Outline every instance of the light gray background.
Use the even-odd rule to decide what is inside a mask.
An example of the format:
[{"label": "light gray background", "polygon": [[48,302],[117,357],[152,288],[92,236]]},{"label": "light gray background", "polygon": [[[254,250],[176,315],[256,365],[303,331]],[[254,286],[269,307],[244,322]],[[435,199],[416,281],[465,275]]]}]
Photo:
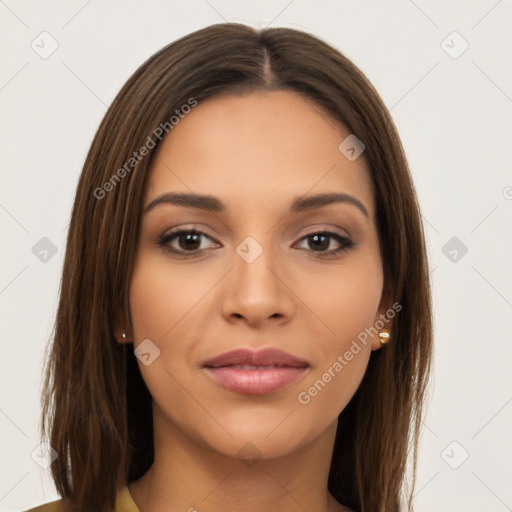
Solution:
[{"label": "light gray background", "polygon": [[[2,65],[0,69],[1,169],[0,210],[2,263],[0,277],[1,332],[0,471],[0,510],[21,510],[58,498],[47,471],[38,467],[29,454],[38,446],[39,392],[43,349],[48,339],[55,309],[68,222],[78,176],[93,136],[108,106],[129,75],[149,56],[168,43],[203,26],[224,21],[245,22],[256,27],[285,26],[309,31],[337,47],[365,72],[391,110],[408,155],[426,223],[432,272],[436,321],[436,359],[430,406],[421,443],[416,511],[473,511],[498,512],[512,510],[512,439],[511,330],[512,294],[511,250],[512,176],[510,172],[512,132],[511,0],[449,1],[312,1],[298,0],[237,2],[233,0],[151,1],[30,1],[0,0]],[[43,262],[31,249],[45,236],[57,247],[57,254]],[[58,49],[45,60],[31,47],[32,42],[41,51],[51,49],[51,37],[57,41]],[[470,47],[457,58],[452,58],[464,48],[464,39]],[[445,244],[457,236],[459,247]],[[460,241],[469,249],[463,256]],[[39,36],[45,30],[52,36]]]}]

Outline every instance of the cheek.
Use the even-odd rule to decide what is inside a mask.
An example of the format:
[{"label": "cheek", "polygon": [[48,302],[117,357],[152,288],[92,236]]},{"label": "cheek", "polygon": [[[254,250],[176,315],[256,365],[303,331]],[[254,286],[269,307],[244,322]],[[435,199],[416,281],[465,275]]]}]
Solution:
[{"label": "cheek", "polygon": [[[196,344],[194,340],[202,339],[205,327],[205,319],[212,313],[205,298],[219,280],[219,272],[214,269],[206,269],[203,273],[185,265],[180,268],[172,268],[166,256],[150,251],[142,251],[135,263],[130,289],[130,308],[133,328],[134,350],[145,340],[149,339],[158,349],[158,357],[147,366],[139,362],[139,368],[149,390],[157,402],[166,402],[171,388],[175,391],[175,401],[179,403],[180,383],[190,387],[190,369],[196,362],[193,357]],[[191,399],[185,394],[182,399]]]},{"label": "cheek", "polygon": [[170,329],[172,319],[168,314],[175,309],[169,304],[170,294],[166,274],[162,274],[159,265],[152,264],[151,258],[142,256],[137,259],[131,280],[130,293],[130,308],[134,331],[134,339],[137,343],[146,338],[159,338],[164,329]]},{"label": "cheek", "polygon": [[[186,342],[191,331],[189,320],[198,310],[197,305],[211,285],[203,274],[200,280],[197,272],[193,273],[186,268],[170,271],[168,262],[160,255],[142,251],[136,261],[131,279],[130,294],[130,307],[133,329],[134,348],[138,347],[144,340],[149,339],[159,350],[158,356],[148,366],[139,359],[138,366],[144,381],[158,408],[164,408],[168,417],[178,416],[173,419],[178,422],[180,412],[190,409],[190,396],[184,390],[190,388],[186,368],[189,357],[189,348]],[[172,402],[168,401],[172,395]]]},{"label": "cheek", "polygon": [[301,280],[300,296],[315,315],[319,325],[323,325],[325,334],[322,339],[326,345],[322,347],[321,353],[326,354],[332,351],[344,351],[359,334],[372,326],[375,321],[381,300],[383,284],[383,276],[380,261],[373,253],[359,257],[348,260],[334,270],[328,268],[321,272],[311,273],[310,277]]},{"label": "cheek", "polygon": [[136,263],[132,277],[130,291],[130,309],[132,317],[134,332],[134,339],[138,342],[147,338],[163,341],[174,336],[175,331],[179,328],[182,320],[191,313],[208,290],[214,284],[216,276],[200,275],[189,268],[174,269],[170,271],[169,265],[164,256],[159,255],[143,254]]},{"label": "cheek", "polygon": [[370,329],[374,324],[382,295],[383,278],[379,258],[369,258],[356,264],[347,264],[339,268],[334,280],[334,272],[314,275],[314,287],[312,281],[303,282],[303,294],[307,292],[307,303],[323,326],[322,336],[315,336],[314,352],[316,364],[297,397],[298,402],[310,412],[320,415],[328,413],[333,420],[346,405],[356,391],[364,375],[371,352],[371,341],[374,334]]}]

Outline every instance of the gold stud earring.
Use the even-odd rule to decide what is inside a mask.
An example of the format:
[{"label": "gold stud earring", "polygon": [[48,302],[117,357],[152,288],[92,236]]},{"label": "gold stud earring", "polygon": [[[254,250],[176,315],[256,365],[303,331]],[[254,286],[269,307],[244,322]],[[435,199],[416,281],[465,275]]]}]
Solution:
[{"label": "gold stud earring", "polygon": [[385,330],[383,330],[379,332],[379,336],[381,345],[383,345],[387,343],[390,339],[390,335],[389,331]]}]

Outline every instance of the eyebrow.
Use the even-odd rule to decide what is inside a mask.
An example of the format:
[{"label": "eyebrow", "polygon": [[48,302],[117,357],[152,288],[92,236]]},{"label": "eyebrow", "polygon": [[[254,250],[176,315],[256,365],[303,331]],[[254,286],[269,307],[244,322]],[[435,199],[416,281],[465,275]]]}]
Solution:
[{"label": "eyebrow", "polygon": [[[189,193],[168,192],[158,196],[149,203],[145,210],[145,214],[159,205],[164,204],[172,204],[184,207],[190,207],[217,213],[228,211],[223,202],[214,196]],[[323,193],[296,197],[292,202],[289,208],[290,213],[297,213],[320,208],[335,203],[343,203],[352,205],[358,208],[365,216],[369,218],[368,212],[364,205],[356,198],[350,195],[343,193]]]}]

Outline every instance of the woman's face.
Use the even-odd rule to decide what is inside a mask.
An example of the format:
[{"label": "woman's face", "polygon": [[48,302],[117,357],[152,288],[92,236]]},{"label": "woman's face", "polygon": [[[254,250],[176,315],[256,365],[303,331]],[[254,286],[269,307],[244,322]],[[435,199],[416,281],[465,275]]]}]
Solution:
[{"label": "woman's face", "polygon": [[[350,133],[319,106],[288,90],[237,96],[218,96],[200,103],[176,125],[162,143],[152,163],[145,196],[141,230],[130,291],[133,340],[141,373],[154,400],[155,421],[216,452],[235,457],[248,441],[263,459],[284,456],[311,442],[336,424],[337,417],[360,385],[372,349],[379,348],[378,336],[368,334],[385,309],[382,301],[383,276],[369,171],[363,154],[357,158],[338,147]],[[340,194],[341,200],[304,201],[322,194]],[[188,195],[181,199],[153,202],[168,193]],[[269,347],[285,353],[258,354]],[[239,349],[247,350],[218,359],[220,355]]]}]

